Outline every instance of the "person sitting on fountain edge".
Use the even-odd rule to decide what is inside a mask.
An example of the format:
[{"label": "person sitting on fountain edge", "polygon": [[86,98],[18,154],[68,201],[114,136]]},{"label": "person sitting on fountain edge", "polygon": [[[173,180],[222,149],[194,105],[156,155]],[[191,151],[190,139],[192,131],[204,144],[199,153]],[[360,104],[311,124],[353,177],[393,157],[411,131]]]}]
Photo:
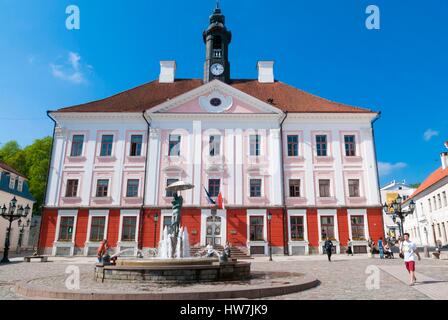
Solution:
[{"label": "person sitting on fountain edge", "polygon": [[106,253],[107,255],[107,251],[109,248],[107,239],[104,239],[101,243],[99,247],[97,252],[98,262],[101,263],[103,262],[103,257]]}]

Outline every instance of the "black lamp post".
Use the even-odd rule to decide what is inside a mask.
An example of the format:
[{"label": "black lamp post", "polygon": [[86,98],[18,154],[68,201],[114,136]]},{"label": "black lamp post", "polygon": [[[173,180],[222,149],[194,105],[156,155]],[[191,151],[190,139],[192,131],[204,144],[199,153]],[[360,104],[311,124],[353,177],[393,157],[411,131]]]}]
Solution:
[{"label": "black lamp post", "polygon": [[403,199],[399,194],[398,196],[389,206],[386,202],[383,206],[384,211],[388,214],[392,214],[393,216],[393,220],[395,223],[397,216],[400,220],[399,228],[400,230],[400,236],[402,237],[404,233],[403,227],[405,222],[406,217],[414,212],[416,206],[414,201],[412,199],[409,204],[409,208],[406,212],[402,208]]},{"label": "black lamp post", "polygon": [[1,263],[9,263],[8,254],[9,253],[10,239],[11,228],[12,222],[21,218],[27,217],[30,210],[29,204],[24,209],[22,205],[17,206],[17,201],[15,197],[10,201],[9,208],[6,208],[5,203],[1,209],[1,216],[5,219],[9,221],[9,225],[7,229],[5,240],[3,259],[0,262]]},{"label": "black lamp post", "polygon": [[155,227],[154,236],[154,244],[155,248],[157,248],[156,241],[157,230],[157,226],[159,218],[159,217],[158,213],[155,213],[154,218]]},{"label": "black lamp post", "polygon": [[272,252],[271,235],[271,222],[272,216],[271,212],[268,212],[268,217],[267,215],[268,223],[268,232],[269,250],[269,257],[270,255],[269,261],[273,261],[272,256]]},{"label": "black lamp post", "polygon": [[16,251],[18,253],[20,253],[22,245],[25,228],[29,227],[32,220],[28,219],[23,223],[21,219],[19,221],[18,219],[19,234],[18,243]]}]

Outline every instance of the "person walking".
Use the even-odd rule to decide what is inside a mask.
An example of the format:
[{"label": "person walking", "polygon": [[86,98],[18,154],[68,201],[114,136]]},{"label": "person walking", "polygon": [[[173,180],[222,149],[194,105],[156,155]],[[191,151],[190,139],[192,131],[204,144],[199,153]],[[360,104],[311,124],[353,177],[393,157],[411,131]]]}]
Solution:
[{"label": "person walking", "polygon": [[382,237],[380,237],[378,241],[378,248],[380,256],[380,259],[384,259],[384,250]]},{"label": "person walking", "polygon": [[402,254],[405,264],[407,270],[410,275],[410,281],[409,286],[413,286],[417,280],[415,274],[415,254],[420,262],[421,258],[417,250],[417,248],[416,244],[409,239],[409,233],[404,233],[404,238],[402,242],[400,244],[400,253]]},{"label": "person walking", "polygon": [[107,252],[107,251],[109,248],[108,244],[108,240],[106,239],[104,239],[101,243],[99,247],[97,252],[98,262],[101,263],[103,262],[103,257]]},{"label": "person walking", "polygon": [[347,255],[352,255],[353,257],[353,244],[350,238],[348,239],[347,248],[347,252],[346,250]]},{"label": "person walking", "polygon": [[324,248],[328,257],[328,261],[331,262],[331,258],[333,245],[332,241],[328,238],[330,237],[326,237],[326,240],[324,244]]}]

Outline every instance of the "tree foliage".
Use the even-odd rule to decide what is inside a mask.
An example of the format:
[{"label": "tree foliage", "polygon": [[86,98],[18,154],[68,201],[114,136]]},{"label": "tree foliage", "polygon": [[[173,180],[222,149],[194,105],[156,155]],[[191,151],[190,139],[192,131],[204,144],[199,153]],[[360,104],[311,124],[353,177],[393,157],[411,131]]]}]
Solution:
[{"label": "tree foliage", "polygon": [[46,138],[34,140],[34,143],[22,149],[16,141],[11,141],[7,143],[0,148],[0,160],[12,167],[28,178],[29,186],[31,192],[36,201],[34,208],[34,214],[40,214],[42,205],[44,200],[45,192],[52,141],[52,137],[44,137]]}]

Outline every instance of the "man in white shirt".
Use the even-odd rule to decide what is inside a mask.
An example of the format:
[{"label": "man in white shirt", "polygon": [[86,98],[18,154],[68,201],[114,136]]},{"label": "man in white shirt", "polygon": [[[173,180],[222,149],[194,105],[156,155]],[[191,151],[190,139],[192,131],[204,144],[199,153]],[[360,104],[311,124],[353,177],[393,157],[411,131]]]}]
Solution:
[{"label": "man in white shirt", "polygon": [[403,254],[406,267],[410,275],[410,284],[411,286],[415,284],[416,280],[417,280],[415,276],[415,256],[416,254],[420,262],[421,258],[417,250],[417,247],[415,243],[409,240],[409,233],[404,233],[404,239],[405,240],[400,243],[400,252]]}]

